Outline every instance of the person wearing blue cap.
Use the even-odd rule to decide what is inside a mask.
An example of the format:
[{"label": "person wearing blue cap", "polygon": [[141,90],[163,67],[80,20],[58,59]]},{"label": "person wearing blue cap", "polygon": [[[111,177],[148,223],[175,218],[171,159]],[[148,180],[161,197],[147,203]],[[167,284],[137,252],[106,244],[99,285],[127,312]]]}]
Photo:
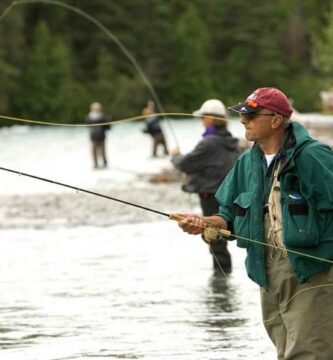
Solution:
[{"label": "person wearing blue cap", "polygon": [[256,89],[243,103],[228,108],[238,113],[245,130],[246,139],[254,142],[253,147],[242,154],[215,194],[220,205],[218,215],[204,217],[193,214],[175,214],[184,218],[178,225],[189,234],[202,234],[206,242],[219,241],[220,233],[208,231],[211,226],[230,231],[238,246],[247,249],[246,267],[249,278],[259,285],[264,326],[276,348],[278,360],[333,360],[333,313],[332,308],[333,286],[333,152],[331,148],[310,137],[308,131],[300,124],[291,120],[292,108],[287,96],[278,89],[270,87]]}]

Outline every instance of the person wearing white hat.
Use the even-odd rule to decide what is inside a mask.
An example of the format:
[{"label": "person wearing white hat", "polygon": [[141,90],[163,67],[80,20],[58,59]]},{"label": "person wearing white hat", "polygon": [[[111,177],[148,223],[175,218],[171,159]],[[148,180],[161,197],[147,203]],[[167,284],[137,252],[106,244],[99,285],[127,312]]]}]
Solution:
[{"label": "person wearing white hat", "polygon": [[220,100],[214,99],[210,99],[205,101],[199,109],[193,112],[193,115],[198,117],[202,117],[204,115],[213,115],[217,116],[216,119],[217,121],[226,122],[227,122],[227,114],[225,106]]},{"label": "person wearing white hat", "polygon": [[[220,100],[214,99],[209,99],[203,103],[199,110],[193,111],[193,115],[201,118],[205,131],[203,134],[203,138],[192,151],[184,155],[180,154],[178,147],[171,152],[172,157],[171,160],[175,168],[179,170],[187,175],[187,181],[182,187],[183,191],[198,194],[202,211],[204,216],[209,216],[218,213],[219,209],[219,205],[214,195],[231,168],[239,154],[238,147],[238,139],[234,138],[227,129],[227,124],[228,120],[225,106]],[[224,272],[230,272],[232,267],[230,254],[228,250],[226,241],[222,241],[218,243],[211,245],[211,251],[213,255],[213,263],[214,269],[218,269],[222,268]]]}]

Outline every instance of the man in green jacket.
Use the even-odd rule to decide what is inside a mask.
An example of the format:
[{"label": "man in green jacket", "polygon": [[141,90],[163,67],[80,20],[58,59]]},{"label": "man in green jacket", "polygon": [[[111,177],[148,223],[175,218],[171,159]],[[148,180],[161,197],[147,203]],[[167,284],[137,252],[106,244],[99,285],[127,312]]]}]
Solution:
[{"label": "man in green jacket", "polygon": [[227,230],[237,239],[237,246],[247,248],[246,268],[248,276],[260,286],[263,321],[268,334],[275,346],[279,360],[333,360],[333,311],[332,307],[333,291],[333,151],[327,146],[310,137],[306,129],[298,123],[290,121],[292,109],[286,95],[276,88],[259,88],[250,95],[244,103],[233,106],[228,109],[239,113],[241,122],[244,126],[246,139],[254,142],[253,147],[242,154],[229,174],[215,195],[220,205],[218,215],[206,217],[190,214],[181,214],[185,219],[179,223],[183,230],[191,234],[202,234],[206,242],[225,240],[218,238],[211,238],[211,227]]}]

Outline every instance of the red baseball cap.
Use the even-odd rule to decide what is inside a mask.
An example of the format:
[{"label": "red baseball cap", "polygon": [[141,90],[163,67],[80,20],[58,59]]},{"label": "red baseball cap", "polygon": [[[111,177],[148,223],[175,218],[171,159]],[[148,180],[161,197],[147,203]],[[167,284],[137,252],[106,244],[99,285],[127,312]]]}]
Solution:
[{"label": "red baseball cap", "polygon": [[238,104],[227,108],[240,114],[245,114],[254,113],[258,111],[258,107],[263,107],[282,115],[289,119],[293,111],[291,104],[287,97],[283,92],[276,88],[270,87],[266,87],[262,88],[259,88],[249,95],[244,103]]}]

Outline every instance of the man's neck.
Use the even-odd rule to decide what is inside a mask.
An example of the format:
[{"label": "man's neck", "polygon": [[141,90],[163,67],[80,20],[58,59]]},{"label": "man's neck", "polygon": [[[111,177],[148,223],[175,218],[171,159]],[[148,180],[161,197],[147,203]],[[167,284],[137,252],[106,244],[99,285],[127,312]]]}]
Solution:
[{"label": "man's neck", "polygon": [[272,137],[265,139],[259,143],[260,146],[262,150],[265,155],[269,155],[276,154],[279,150],[283,142],[284,137],[285,135],[285,131],[282,131],[277,134],[276,134]]}]

